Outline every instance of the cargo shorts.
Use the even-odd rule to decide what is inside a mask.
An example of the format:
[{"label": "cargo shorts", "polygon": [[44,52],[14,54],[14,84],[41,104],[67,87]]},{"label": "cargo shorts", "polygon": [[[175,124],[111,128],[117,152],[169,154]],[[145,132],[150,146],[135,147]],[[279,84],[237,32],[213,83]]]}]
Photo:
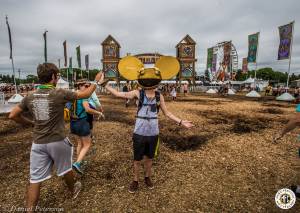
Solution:
[{"label": "cargo shorts", "polygon": [[33,143],[31,148],[30,159],[30,183],[38,183],[51,178],[51,172],[54,165],[56,170],[57,176],[61,176],[72,170],[73,145],[68,138],[63,139],[65,140],[43,144],[39,144]]}]

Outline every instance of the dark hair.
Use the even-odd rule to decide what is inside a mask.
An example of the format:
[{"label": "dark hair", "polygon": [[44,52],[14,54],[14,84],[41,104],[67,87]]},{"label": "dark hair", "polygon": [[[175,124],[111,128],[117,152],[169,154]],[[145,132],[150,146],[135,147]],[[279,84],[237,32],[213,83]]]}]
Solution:
[{"label": "dark hair", "polygon": [[79,87],[86,84],[87,83],[89,83],[87,79],[80,79],[76,81],[75,86],[78,90],[79,88]]},{"label": "dark hair", "polygon": [[59,74],[59,70],[55,64],[51,63],[42,63],[44,64],[39,64],[37,68],[37,73],[39,81],[39,83],[43,84],[48,83],[52,80],[52,79],[53,73],[56,79],[57,77],[58,72]]}]

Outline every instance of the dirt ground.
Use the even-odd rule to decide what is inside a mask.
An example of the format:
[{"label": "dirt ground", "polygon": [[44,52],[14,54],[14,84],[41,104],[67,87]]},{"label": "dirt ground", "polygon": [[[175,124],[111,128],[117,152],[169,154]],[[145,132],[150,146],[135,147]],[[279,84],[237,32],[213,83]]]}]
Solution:
[{"label": "dirt ground", "polygon": [[[295,105],[270,101],[257,101],[244,98],[223,98],[215,96],[191,95],[187,97],[181,97],[175,102],[167,100],[167,105],[170,111],[182,118],[193,121],[196,126],[190,130],[182,129],[160,113],[160,133],[161,143],[159,156],[154,162],[153,179],[155,186],[155,190],[147,190],[142,181],[142,172],[139,192],[135,194],[128,193],[127,189],[132,177],[132,144],[131,139],[136,109],[133,102],[129,108],[125,108],[124,100],[119,100],[109,96],[101,96],[101,100],[105,110],[106,120],[95,123],[95,130],[96,142],[88,156],[84,176],[77,176],[83,182],[83,189],[79,196],[76,200],[70,199],[63,182],[55,175],[44,183],[41,192],[39,206],[49,208],[62,208],[67,212],[281,212],[274,202],[275,193],[280,189],[300,182],[300,163],[298,155],[297,129],[284,137],[279,144],[272,144],[272,136],[281,129],[295,110]],[[30,128],[23,128],[9,121],[4,117],[0,117],[0,212],[18,207],[24,207],[24,198],[29,176],[29,157],[32,133]],[[300,200],[292,209],[284,212],[300,212]],[[71,140],[75,142],[71,135]]]}]

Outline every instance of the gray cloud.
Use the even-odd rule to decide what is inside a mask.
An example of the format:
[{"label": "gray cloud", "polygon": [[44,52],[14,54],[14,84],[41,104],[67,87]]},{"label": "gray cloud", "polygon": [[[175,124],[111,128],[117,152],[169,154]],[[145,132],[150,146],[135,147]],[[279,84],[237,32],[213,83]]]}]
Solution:
[{"label": "gray cloud", "polygon": [[74,58],[73,63],[77,64],[75,60],[75,47],[81,44],[82,62],[85,54],[89,54],[91,67],[96,68],[101,67],[101,43],[109,33],[118,40],[122,47],[120,54],[124,55],[128,52],[134,53],[157,52],[164,54],[175,55],[175,46],[187,33],[197,42],[197,66],[198,72],[203,72],[205,68],[207,49],[219,42],[227,40],[232,40],[238,51],[241,67],[241,59],[247,55],[247,35],[260,31],[260,42],[258,59],[259,67],[267,66],[285,72],[288,67],[288,61],[276,61],[279,39],[277,27],[295,20],[295,29],[291,72],[300,72],[300,39],[299,34],[300,24],[298,24],[300,4],[298,0],[273,1],[269,0],[254,0],[250,1],[240,0],[213,0],[209,1],[199,0],[167,0],[163,1],[155,0],[150,1],[142,0],[115,0],[111,1],[97,0],[82,1],[76,0],[28,0],[24,1],[10,0],[0,0],[1,5],[0,18],[0,72],[10,72],[11,63],[8,57],[9,53],[7,30],[5,23],[5,15],[8,14],[13,36],[14,58],[16,67],[21,69],[24,76],[35,71],[37,64],[43,61],[43,30],[48,29],[48,60],[57,63],[58,58],[63,58],[63,49],[62,42],[67,39],[68,45],[68,55]]}]

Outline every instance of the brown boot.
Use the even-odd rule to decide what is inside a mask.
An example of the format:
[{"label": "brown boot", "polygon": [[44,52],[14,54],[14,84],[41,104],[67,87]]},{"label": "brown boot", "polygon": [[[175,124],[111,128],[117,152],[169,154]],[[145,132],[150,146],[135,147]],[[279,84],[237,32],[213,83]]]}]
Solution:
[{"label": "brown boot", "polygon": [[129,187],[129,190],[127,190],[131,193],[135,193],[138,189],[138,181],[132,181],[132,182]]},{"label": "brown boot", "polygon": [[150,189],[154,189],[154,186],[150,178],[151,177],[145,177],[145,182],[146,186]]}]

